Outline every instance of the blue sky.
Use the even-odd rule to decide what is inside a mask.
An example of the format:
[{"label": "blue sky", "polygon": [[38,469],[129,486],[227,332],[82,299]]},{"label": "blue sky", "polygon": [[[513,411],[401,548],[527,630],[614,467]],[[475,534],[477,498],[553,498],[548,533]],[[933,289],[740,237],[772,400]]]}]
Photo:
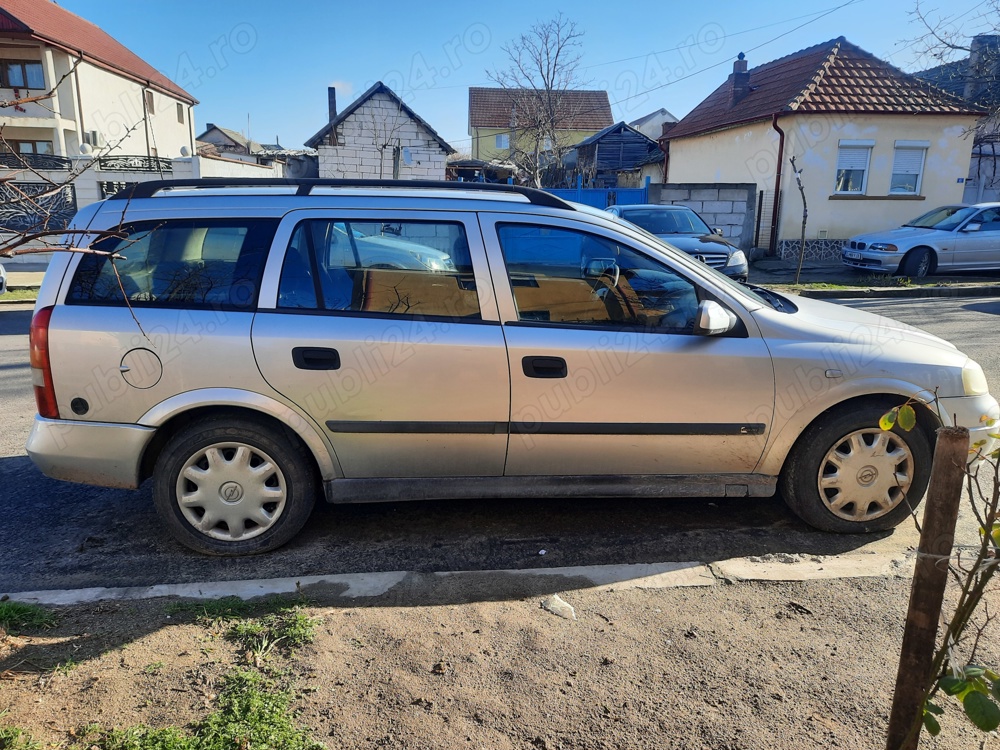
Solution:
[{"label": "blue sky", "polygon": [[[631,120],[663,106],[681,118],[726,77],[738,52],[745,51],[751,67],[840,35],[907,71],[929,66],[910,43],[921,31],[912,14],[915,0],[797,0],[633,3],[584,0],[573,5],[507,0],[500,2],[345,2],[341,0],[290,0],[286,2],[196,0],[58,0],[62,6],[96,24],[177,82],[201,101],[195,111],[198,133],[208,121],[248,133],[256,140],[298,147],[327,122],[327,86],[337,86],[339,106],[345,106],[376,80],[383,80],[459,151],[468,151],[467,87],[491,84],[485,72],[507,63],[501,47],[538,21],[553,18],[561,9],[584,31],[580,76],[589,87],[608,90],[616,120]],[[987,5],[982,0],[923,0],[923,9],[937,8],[964,25]]]}]

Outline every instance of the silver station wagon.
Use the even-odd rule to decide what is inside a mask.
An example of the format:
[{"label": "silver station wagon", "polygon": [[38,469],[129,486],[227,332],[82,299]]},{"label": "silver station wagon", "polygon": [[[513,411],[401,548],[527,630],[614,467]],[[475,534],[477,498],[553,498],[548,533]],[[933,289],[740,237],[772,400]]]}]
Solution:
[{"label": "silver station wagon", "polygon": [[[97,253],[57,252],[48,268],[31,325],[31,362],[38,412],[27,450],[36,465],[51,478],[132,489],[151,479],[153,499],[164,524],[181,543],[203,553],[229,555],[269,551],[289,541],[307,522],[319,493],[332,503],[411,499],[612,496],[761,497],[780,491],[795,514],[819,529],[849,533],[886,529],[900,522],[926,490],[935,427],[959,423],[989,442],[981,417],[1000,417],[981,368],[949,343],[913,328],[862,312],[741,285],[638,228],[529,188],[461,183],[203,180],[144,183],[79,212],[74,227],[92,233],[77,243]],[[916,430],[883,432],[877,424],[883,412],[913,397],[919,402]]]}]

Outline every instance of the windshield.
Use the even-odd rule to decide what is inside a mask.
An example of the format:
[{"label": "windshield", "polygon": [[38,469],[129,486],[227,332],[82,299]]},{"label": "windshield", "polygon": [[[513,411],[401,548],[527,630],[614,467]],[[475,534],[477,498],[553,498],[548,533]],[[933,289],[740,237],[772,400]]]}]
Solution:
[{"label": "windshield", "polygon": [[953,230],[979,210],[974,207],[952,206],[945,206],[932,210],[902,226],[922,228],[931,228],[946,231]]},{"label": "windshield", "polygon": [[702,235],[711,234],[711,230],[697,214],[690,210],[684,209],[672,209],[642,208],[623,211],[623,218],[655,235],[684,234]]}]

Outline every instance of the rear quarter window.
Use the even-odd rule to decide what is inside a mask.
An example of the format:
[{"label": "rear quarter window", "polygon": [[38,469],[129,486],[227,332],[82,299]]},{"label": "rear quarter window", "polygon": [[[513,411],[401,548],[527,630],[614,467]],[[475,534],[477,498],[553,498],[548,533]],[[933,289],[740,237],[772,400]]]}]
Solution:
[{"label": "rear quarter window", "polygon": [[[278,221],[270,219],[199,219],[143,222],[126,225],[112,237],[104,237],[90,247],[102,252],[83,256],[77,268],[67,295],[66,304],[125,305],[125,300],[137,307],[165,307],[251,309],[256,306],[261,276]],[[112,260],[111,253],[122,257]]]}]

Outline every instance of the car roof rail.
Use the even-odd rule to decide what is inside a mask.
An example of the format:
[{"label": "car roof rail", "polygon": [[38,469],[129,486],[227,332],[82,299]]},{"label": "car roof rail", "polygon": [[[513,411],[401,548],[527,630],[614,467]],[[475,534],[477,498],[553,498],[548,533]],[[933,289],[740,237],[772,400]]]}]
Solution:
[{"label": "car roof rail", "polygon": [[573,210],[572,205],[552,194],[540,189],[511,184],[450,181],[356,179],[290,178],[235,178],[212,177],[208,178],[161,180],[142,182],[120,190],[107,200],[127,200],[149,198],[164,190],[183,188],[270,187],[295,187],[297,196],[309,195],[314,187],[435,189],[492,192],[521,195],[529,200],[532,204],[546,207]]}]

